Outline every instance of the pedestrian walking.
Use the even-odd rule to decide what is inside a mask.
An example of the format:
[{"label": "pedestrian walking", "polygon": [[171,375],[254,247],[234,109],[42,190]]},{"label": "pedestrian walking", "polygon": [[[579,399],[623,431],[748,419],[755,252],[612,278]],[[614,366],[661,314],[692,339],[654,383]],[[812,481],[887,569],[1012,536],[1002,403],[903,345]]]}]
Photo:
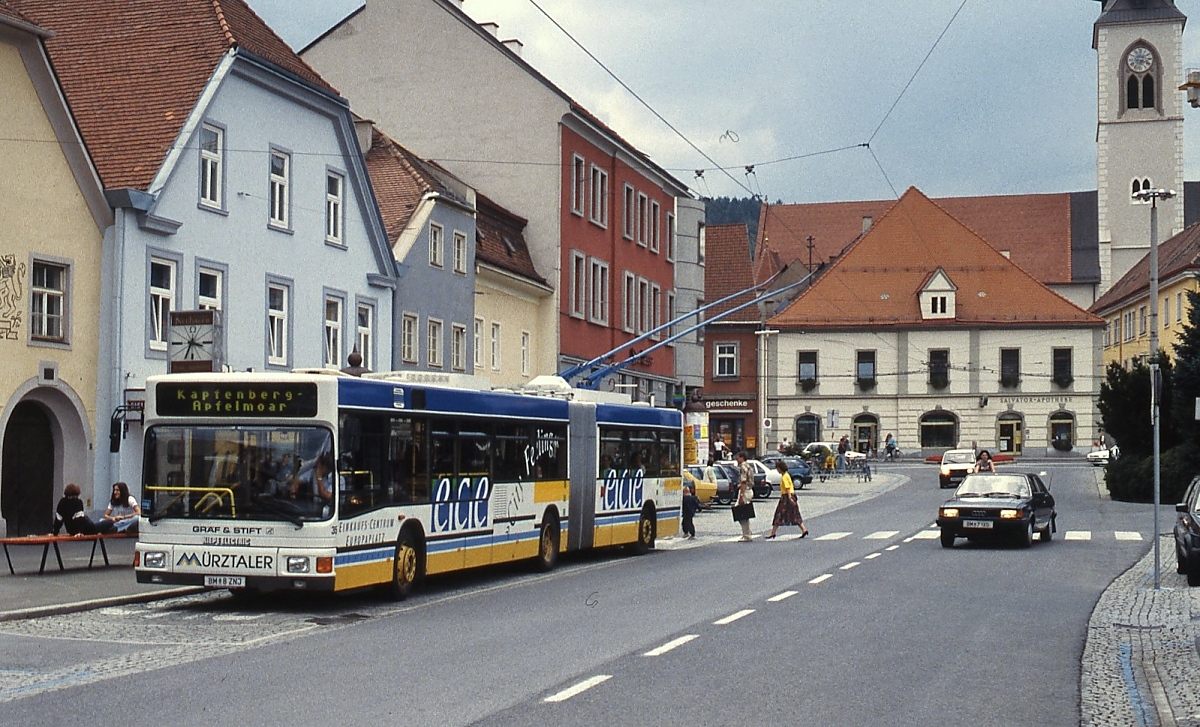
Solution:
[{"label": "pedestrian walking", "polygon": [[739,451],[736,456],[738,467],[738,484],[737,497],[733,509],[734,519],[740,523],[742,531],[740,542],[748,542],[752,540],[750,520],[754,517],[753,500],[753,470],[747,461],[747,455],[745,451]]},{"label": "pedestrian walking", "polygon": [[779,527],[785,525],[798,525],[802,531],[800,538],[806,537],[809,532],[803,521],[799,507],[793,481],[788,471],[787,464],[782,460],[777,460],[776,469],[781,473],[780,494],[779,501],[773,517],[772,528],[765,538],[770,539],[775,538]]},{"label": "pedestrian walking", "polygon": [[696,534],[693,519],[696,512],[701,509],[702,505],[698,498],[694,493],[694,488],[690,485],[685,485],[683,490],[682,505],[682,532],[687,539],[696,539]]}]

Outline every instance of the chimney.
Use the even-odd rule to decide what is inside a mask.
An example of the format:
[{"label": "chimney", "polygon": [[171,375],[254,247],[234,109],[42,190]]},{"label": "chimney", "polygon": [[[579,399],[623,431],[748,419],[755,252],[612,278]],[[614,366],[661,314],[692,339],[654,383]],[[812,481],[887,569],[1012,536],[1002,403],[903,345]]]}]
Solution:
[{"label": "chimney", "polygon": [[517,39],[510,39],[502,41],[503,45],[520,58],[522,55],[523,43]]},{"label": "chimney", "polygon": [[374,126],[372,121],[367,119],[355,119],[354,123],[355,129],[355,134],[361,150],[364,155],[371,149],[373,132]]},{"label": "chimney", "polygon": [[873,223],[873,218],[870,216],[862,216],[862,233],[865,234],[869,231]]},{"label": "chimney", "polygon": [[485,30],[494,37],[496,37],[498,33],[498,23],[489,21],[489,22],[480,23],[480,27]]}]

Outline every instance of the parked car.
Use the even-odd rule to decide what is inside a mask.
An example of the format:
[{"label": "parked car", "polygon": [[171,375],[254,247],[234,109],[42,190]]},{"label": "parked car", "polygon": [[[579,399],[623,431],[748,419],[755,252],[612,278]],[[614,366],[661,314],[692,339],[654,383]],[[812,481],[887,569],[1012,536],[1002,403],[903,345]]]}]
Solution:
[{"label": "parked car", "polygon": [[953,487],[961,483],[967,474],[973,471],[976,460],[976,455],[974,449],[954,449],[946,451],[943,455],[940,466],[939,479],[941,488]]},{"label": "parked car", "polygon": [[1054,499],[1038,474],[1028,473],[971,473],[966,476],[951,498],[939,508],[936,524],[941,528],[940,540],[943,547],[952,548],[957,537],[966,537],[969,541],[1011,539],[1026,548],[1032,544],[1034,531],[1038,531],[1041,542],[1049,542],[1055,530],[1057,513]]},{"label": "parked car", "polygon": [[777,470],[760,460],[754,459],[746,460],[755,470],[755,496],[762,498],[768,497],[772,494],[773,490],[779,486],[782,476]]},{"label": "parked car", "polygon": [[684,468],[684,484],[693,487],[696,496],[704,507],[710,507],[712,501],[716,496],[718,488],[718,483],[705,480],[704,466],[692,465]]},{"label": "parked car", "polygon": [[803,459],[798,457],[767,456],[760,461],[773,471],[776,466],[776,462],[782,459],[787,463],[787,467],[796,489],[802,489],[804,485],[810,484],[813,479],[813,467]]},{"label": "parked car", "polygon": [[1091,452],[1086,455],[1086,460],[1094,466],[1106,466],[1110,460],[1115,460],[1119,458],[1119,446],[1113,445],[1110,447]]},{"label": "parked car", "polygon": [[[823,465],[826,456],[832,454],[836,457],[838,442],[812,442],[804,447],[800,456],[810,463],[815,464],[818,468]],[[864,463],[866,459],[866,454],[849,449],[845,454],[848,468],[854,468]]]},{"label": "parked car", "polygon": [[[770,495],[771,489],[765,478],[765,472],[754,468],[752,475],[752,486],[753,496],[757,498],[766,497]],[[736,500],[736,493],[738,484],[740,477],[736,461],[731,462],[720,462],[715,465],[724,469],[733,484],[733,499]]]},{"label": "parked car", "polygon": [[1192,480],[1185,493],[1182,501],[1175,506],[1177,514],[1174,533],[1177,562],[1177,572],[1186,575],[1189,586],[1200,586],[1200,475]]},{"label": "parked car", "polygon": [[[716,483],[716,488],[712,499],[719,504],[725,505],[731,504],[736,497],[736,485],[730,481],[728,472],[720,465],[723,463],[717,463],[711,466]],[[687,468],[691,474],[701,480],[707,480],[706,471],[708,467],[701,465],[692,465]]]}]

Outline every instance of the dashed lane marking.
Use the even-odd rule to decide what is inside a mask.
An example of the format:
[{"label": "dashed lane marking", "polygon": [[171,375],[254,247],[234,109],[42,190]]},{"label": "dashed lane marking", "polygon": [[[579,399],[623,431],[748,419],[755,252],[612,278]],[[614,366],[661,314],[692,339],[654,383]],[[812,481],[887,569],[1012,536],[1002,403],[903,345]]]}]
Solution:
[{"label": "dashed lane marking", "polygon": [[824,574],[808,581],[809,584],[819,584],[831,578],[832,578],[832,574]]},{"label": "dashed lane marking", "polygon": [[878,552],[873,553],[869,554],[863,559],[869,560],[877,558],[882,554]]},{"label": "dashed lane marking", "polygon": [[889,551],[893,551],[899,548],[901,546],[897,545],[891,545],[884,550]]},{"label": "dashed lane marking", "polygon": [[940,530],[932,529],[928,529],[919,532],[913,535],[911,539],[918,540],[927,540],[938,539],[940,536]]},{"label": "dashed lane marking", "polygon": [[755,612],[755,609],[745,609],[713,622],[713,625],[726,625],[738,620]]},{"label": "dashed lane marking", "polygon": [[889,531],[877,531],[864,537],[864,539],[889,539],[894,537],[900,533],[896,530],[891,530]]},{"label": "dashed lane marking", "polygon": [[850,536],[852,532],[831,532],[815,538],[818,541],[838,540]]},{"label": "dashed lane marking", "polygon": [[649,657],[654,657],[662,655],[699,637],[699,634],[689,634],[675,639],[663,645],[645,653],[644,656]]},{"label": "dashed lane marking", "polygon": [[839,570],[849,570],[862,564],[858,561],[854,561],[841,566],[840,566]]},{"label": "dashed lane marking", "polygon": [[768,599],[767,598],[768,602],[779,602],[784,600],[792,596],[797,595],[798,592],[790,590],[781,593]]},{"label": "dashed lane marking", "polygon": [[1116,540],[1121,541],[1139,541],[1143,540],[1142,536],[1139,532],[1133,531],[1115,531],[1114,534]]},{"label": "dashed lane marking", "polygon": [[1064,535],[1064,540],[1071,541],[1075,540],[1084,541],[1090,541],[1092,536],[1091,531],[1067,531]]},{"label": "dashed lane marking", "polygon": [[571,698],[612,678],[612,675],[597,675],[544,699],[545,702],[561,702]]}]

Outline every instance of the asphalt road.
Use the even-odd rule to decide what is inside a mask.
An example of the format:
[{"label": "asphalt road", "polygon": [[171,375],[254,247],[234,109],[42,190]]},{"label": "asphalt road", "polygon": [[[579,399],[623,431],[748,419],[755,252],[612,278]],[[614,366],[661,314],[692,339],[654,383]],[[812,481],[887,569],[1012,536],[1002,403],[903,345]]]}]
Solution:
[{"label": "asphalt road", "polygon": [[[945,551],[930,528],[938,505],[949,493],[936,487],[936,469],[904,465],[914,481],[868,501],[810,520],[811,536],[797,541],[796,530],[774,541],[730,542],[724,509],[700,516],[698,541],[668,544],[643,558],[606,553],[567,558],[558,571],[543,576],[508,567],[435,580],[409,602],[389,605],[368,597],[268,599],[245,606],[220,593],[0,625],[0,724],[118,723],[123,725],[308,724],[512,725],[615,724],[915,724],[929,722],[1078,725],[1080,662],[1089,614],[1103,589],[1150,548],[1151,509],[1097,498],[1094,470],[1077,464],[1049,470],[1060,515],[1055,541],[1026,548],[961,544]],[[758,533],[769,525],[769,505],[759,503]]]}]

